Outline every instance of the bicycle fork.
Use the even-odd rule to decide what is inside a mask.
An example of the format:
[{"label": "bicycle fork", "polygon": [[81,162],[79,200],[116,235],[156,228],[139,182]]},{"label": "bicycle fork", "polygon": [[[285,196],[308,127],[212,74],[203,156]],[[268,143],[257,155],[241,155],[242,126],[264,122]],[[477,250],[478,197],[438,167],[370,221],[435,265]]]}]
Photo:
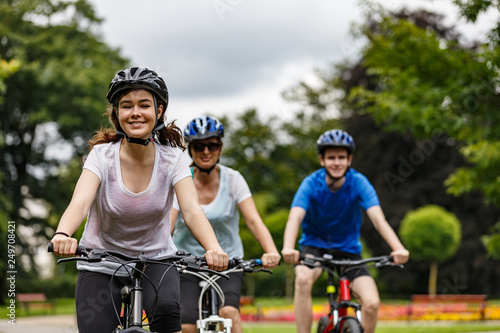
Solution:
[{"label": "bicycle fork", "polygon": [[[223,318],[218,315],[219,311],[218,296],[216,291],[213,287],[209,287],[205,294],[204,300],[202,304],[202,318],[198,319],[196,323],[198,331],[200,333],[218,332],[231,333],[232,327],[232,320],[228,318]],[[208,282],[203,281],[199,283],[201,288]]]},{"label": "bicycle fork", "polygon": [[350,284],[349,280],[345,277],[340,278],[339,285],[340,288],[338,296],[338,303],[335,298],[336,293],[336,289],[333,276],[329,274],[328,277],[327,293],[328,295],[331,307],[330,311],[332,315],[332,328],[337,326],[342,319],[347,316],[347,311],[349,307],[354,309],[357,320],[361,323],[362,316],[361,313],[361,305],[357,303],[351,302],[351,296],[349,288]]}]

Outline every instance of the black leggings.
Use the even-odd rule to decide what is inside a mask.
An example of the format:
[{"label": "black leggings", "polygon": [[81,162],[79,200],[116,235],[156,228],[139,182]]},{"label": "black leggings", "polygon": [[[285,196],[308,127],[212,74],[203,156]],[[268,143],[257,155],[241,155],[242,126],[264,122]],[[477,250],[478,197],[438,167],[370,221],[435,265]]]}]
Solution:
[{"label": "black leggings", "polygon": [[[130,279],[122,277],[113,278],[109,275],[90,271],[80,271],[76,287],[75,299],[77,312],[77,320],[79,333],[93,333],[97,332],[112,333],[119,323],[116,313],[120,313],[121,298],[120,291],[122,286],[130,283]],[[148,278],[143,278],[143,291],[144,309],[148,317],[150,329],[155,332],[165,333],[181,331],[180,305],[180,289],[179,276],[176,267],[154,264],[147,266],[145,273]],[[158,297],[156,307],[154,303],[158,291]],[[168,271],[160,284],[161,279],[167,269]]]}]

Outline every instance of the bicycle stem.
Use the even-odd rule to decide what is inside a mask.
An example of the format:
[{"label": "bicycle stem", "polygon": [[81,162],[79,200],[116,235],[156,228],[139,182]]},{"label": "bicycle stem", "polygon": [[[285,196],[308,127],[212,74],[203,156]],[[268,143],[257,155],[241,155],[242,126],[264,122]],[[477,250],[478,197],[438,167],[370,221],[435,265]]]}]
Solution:
[{"label": "bicycle stem", "polygon": [[217,315],[218,315],[219,312],[218,311],[219,306],[218,303],[218,296],[216,290],[212,287],[210,287],[210,303],[212,303],[208,306],[211,306],[211,313]]},{"label": "bicycle stem", "polygon": [[142,274],[144,273],[146,266],[144,263],[137,263],[133,273],[134,278],[131,293],[131,314],[130,327],[142,327],[142,317],[143,311],[142,307],[143,303],[143,295],[142,280],[143,282]]}]

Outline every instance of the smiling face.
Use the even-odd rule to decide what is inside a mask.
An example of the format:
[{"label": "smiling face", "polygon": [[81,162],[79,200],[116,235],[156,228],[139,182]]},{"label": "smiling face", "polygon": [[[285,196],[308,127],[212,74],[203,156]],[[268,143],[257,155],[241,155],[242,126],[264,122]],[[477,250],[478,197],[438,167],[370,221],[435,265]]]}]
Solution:
[{"label": "smiling face", "polygon": [[211,167],[217,163],[221,154],[222,146],[220,140],[215,137],[205,139],[193,141],[189,147],[191,154],[193,160],[196,165],[202,168],[207,169]]},{"label": "smiling face", "polygon": [[147,90],[141,89],[132,90],[121,97],[118,103],[118,111],[117,109],[119,123],[122,129],[128,136],[136,138],[148,139],[155,126],[157,118],[160,118],[163,111],[163,105],[158,105],[158,117],[155,117],[155,113],[154,102],[152,93]]},{"label": "smiling face", "polygon": [[326,148],[323,155],[320,155],[320,160],[321,164],[333,178],[340,178],[344,176],[347,169],[351,164],[352,158],[352,154],[348,154],[347,148],[337,147],[329,147],[331,148]]}]

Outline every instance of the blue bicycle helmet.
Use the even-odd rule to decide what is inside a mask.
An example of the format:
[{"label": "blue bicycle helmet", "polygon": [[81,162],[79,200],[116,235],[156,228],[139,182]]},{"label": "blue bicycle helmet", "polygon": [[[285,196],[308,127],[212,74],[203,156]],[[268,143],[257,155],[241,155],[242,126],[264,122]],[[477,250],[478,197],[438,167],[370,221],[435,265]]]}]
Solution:
[{"label": "blue bicycle helmet", "polygon": [[319,154],[323,154],[326,148],[331,147],[344,147],[348,150],[349,154],[353,154],[355,147],[354,141],[351,135],[344,131],[339,129],[333,129],[328,131],[327,131],[322,134],[317,141],[317,145]]},{"label": "blue bicycle helmet", "polygon": [[200,140],[209,138],[214,137],[222,138],[224,135],[224,128],[221,122],[217,118],[208,116],[202,116],[195,118],[189,122],[184,130],[184,136],[189,143],[195,140]]}]

